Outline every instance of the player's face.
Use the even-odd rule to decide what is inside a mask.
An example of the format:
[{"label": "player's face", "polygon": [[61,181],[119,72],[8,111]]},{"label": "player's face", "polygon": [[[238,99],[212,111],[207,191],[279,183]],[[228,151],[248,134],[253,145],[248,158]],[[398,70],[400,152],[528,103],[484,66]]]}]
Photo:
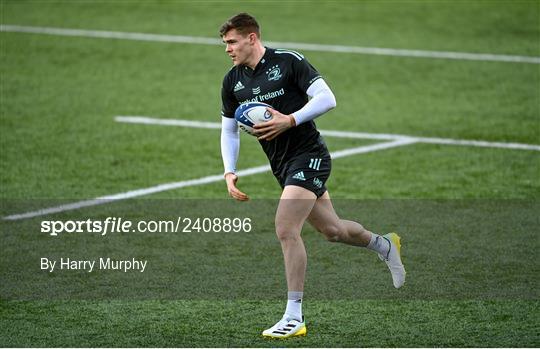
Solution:
[{"label": "player's face", "polygon": [[232,29],[225,34],[222,39],[226,46],[226,52],[232,60],[234,65],[248,64],[252,55],[254,42],[255,33],[251,33],[245,36],[239,33],[238,33],[236,29]]}]

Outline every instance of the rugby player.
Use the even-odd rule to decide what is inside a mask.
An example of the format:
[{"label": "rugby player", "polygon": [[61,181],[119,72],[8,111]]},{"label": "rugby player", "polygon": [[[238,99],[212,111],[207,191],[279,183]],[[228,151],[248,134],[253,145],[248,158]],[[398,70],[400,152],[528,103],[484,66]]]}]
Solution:
[{"label": "rugby player", "polygon": [[331,158],[325,142],[317,130],[313,120],[336,106],[334,94],[317,70],[299,52],[266,47],[262,44],[259,26],[255,18],[244,12],[232,17],[221,26],[220,31],[227,55],[232,59],[233,66],[224,78],[222,86],[222,114],[221,150],[225,171],[224,175],[229,193],[234,199],[242,201],[249,200],[248,196],[237,187],[238,177],[235,173],[239,149],[239,131],[233,114],[240,104],[251,101],[266,103],[274,107],[268,110],[272,115],[272,120],[255,126],[259,141],[270,162],[273,173],[282,188],[282,192],[275,217],[275,229],[282,248],[288,291],[288,300],[283,317],[273,326],[263,331],[263,336],[281,338],[305,335],[307,331],[302,312],[302,302],[307,259],[301,233],[302,226],[306,220],[329,240],[366,248],[375,251],[388,265],[396,289],[404,285],[406,273],[400,257],[400,237],[394,233],[381,236],[367,230],[357,222],[340,219],[333,208],[329,193],[325,185],[331,170]]}]

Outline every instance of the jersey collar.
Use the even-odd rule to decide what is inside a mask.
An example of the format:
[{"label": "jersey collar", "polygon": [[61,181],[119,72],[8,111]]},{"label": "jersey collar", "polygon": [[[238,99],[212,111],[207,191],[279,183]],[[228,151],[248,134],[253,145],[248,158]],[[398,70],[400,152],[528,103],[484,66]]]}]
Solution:
[{"label": "jersey collar", "polygon": [[265,52],[261,59],[256,66],[254,70],[245,65],[243,69],[249,74],[254,75],[259,71],[268,63],[271,53],[270,51],[271,49],[265,46]]}]

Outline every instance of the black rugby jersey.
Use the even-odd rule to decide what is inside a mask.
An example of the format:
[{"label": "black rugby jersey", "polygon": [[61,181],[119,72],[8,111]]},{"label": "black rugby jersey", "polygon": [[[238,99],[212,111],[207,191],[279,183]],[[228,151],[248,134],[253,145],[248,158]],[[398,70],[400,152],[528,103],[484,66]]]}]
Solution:
[{"label": "black rugby jersey", "polygon": [[[265,53],[254,70],[244,65],[234,66],[224,77],[222,88],[222,116],[234,119],[234,112],[239,105],[248,102],[262,102],[270,105],[276,110],[286,115],[294,113],[300,109],[307,103],[308,99],[306,92],[309,86],[322,76],[315,70],[303,56],[295,51],[267,48]],[[289,129],[271,141],[259,141],[270,162],[274,174],[278,175],[288,161],[303,153],[320,151],[326,148],[313,121],[309,121]]]}]

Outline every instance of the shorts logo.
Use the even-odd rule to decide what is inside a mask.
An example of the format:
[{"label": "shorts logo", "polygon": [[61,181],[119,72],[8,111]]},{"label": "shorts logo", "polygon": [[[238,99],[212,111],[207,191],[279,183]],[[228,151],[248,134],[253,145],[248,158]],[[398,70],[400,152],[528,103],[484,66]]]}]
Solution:
[{"label": "shorts logo", "polygon": [[305,181],[306,180],[304,175],[303,171],[301,171],[297,173],[291,178],[296,179],[301,181]]},{"label": "shorts logo", "polygon": [[310,163],[308,167],[310,168],[318,171],[319,170],[322,159],[312,159],[314,158],[310,159]]},{"label": "shorts logo", "polygon": [[316,177],[313,180],[313,184],[320,189],[321,187],[322,189],[323,183],[320,179],[319,179]]},{"label": "shorts logo", "polygon": [[275,65],[269,69],[266,74],[268,75],[268,81],[277,81],[282,77],[280,69],[278,65]]}]

